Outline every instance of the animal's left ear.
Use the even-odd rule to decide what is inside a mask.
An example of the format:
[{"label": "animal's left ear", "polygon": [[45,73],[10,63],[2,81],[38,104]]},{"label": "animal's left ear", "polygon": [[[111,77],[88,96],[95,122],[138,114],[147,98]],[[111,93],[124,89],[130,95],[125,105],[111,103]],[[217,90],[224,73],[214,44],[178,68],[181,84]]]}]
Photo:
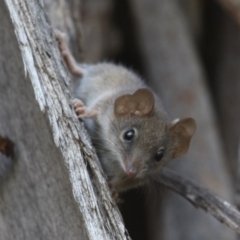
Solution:
[{"label": "animal's left ear", "polygon": [[149,89],[145,88],[140,88],[142,89],[139,89],[131,95],[132,94],[126,94],[119,97],[115,100],[114,107],[114,112],[116,116],[120,116],[133,115],[142,117],[146,116],[150,116],[153,110],[154,106],[154,98],[153,94]]},{"label": "animal's left ear", "polygon": [[186,119],[178,120],[174,120],[171,125],[170,128],[170,134],[172,149],[172,158],[177,158],[181,157],[186,154],[189,148],[190,143],[191,139],[195,132],[196,128],[196,123],[194,119],[192,118],[184,118]]}]

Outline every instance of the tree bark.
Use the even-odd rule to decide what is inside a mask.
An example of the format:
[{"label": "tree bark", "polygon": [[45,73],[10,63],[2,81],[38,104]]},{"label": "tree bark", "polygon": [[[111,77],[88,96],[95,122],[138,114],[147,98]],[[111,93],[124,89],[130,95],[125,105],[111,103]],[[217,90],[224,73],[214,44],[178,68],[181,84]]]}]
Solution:
[{"label": "tree bark", "polygon": [[7,0],[0,3],[0,16],[1,20],[0,31],[0,38],[1,50],[0,65],[2,70],[0,74],[0,100],[1,104],[0,113],[0,134],[8,137],[14,142],[16,150],[15,165],[12,173],[1,183],[0,196],[0,239],[130,239],[125,228],[118,210],[110,195],[99,167],[97,158],[82,124],[80,124],[69,105],[69,96],[68,92],[69,80],[61,62],[61,58],[50,26],[43,11],[43,7],[37,0],[31,1],[17,0]]}]

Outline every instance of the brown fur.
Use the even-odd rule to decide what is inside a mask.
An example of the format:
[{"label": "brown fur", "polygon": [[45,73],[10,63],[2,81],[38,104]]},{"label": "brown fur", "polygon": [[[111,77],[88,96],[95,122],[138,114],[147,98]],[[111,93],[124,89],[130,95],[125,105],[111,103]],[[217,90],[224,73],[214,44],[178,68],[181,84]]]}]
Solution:
[{"label": "brown fur", "polygon": [[115,115],[120,117],[126,115],[132,115],[141,116],[141,117],[150,115],[153,109],[154,105],[154,97],[152,93],[149,89],[143,88],[137,90],[134,94],[130,95],[131,94],[126,94],[119,97],[115,100],[114,107],[114,113]]},{"label": "brown fur", "polygon": [[[138,76],[124,67],[109,63],[104,63],[92,65],[80,65],[73,61],[65,62],[73,73],[80,72],[81,76],[78,80],[75,87],[75,96],[81,100],[75,100],[75,105],[79,118],[91,118],[90,122],[86,120],[86,124],[90,133],[103,167],[107,175],[112,187],[119,191],[123,191],[144,184],[154,174],[165,166],[171,159],[180,157],[187,153],[191,140],[196,128],[196,124],[194,119],[190,118],[172,122],[165,112],[158,97],[146,86]],[[60,51],[64,50],[63,59],[73,59],[72,55],[68,56],[70,52],[64,41],[57,35],[58,40],[61,46]],[[127,142],[125,134],[130,130],[134,132],[133,140]],[[163,157],[159,160],[157,157],[159,152],[163,151]]]}]

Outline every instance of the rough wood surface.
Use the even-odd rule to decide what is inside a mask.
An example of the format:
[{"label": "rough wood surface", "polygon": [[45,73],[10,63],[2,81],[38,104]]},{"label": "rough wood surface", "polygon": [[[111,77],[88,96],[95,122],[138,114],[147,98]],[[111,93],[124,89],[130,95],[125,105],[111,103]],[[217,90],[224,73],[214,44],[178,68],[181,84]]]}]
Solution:
[{"label": "rough wood surface", "polygon": [[129,239],[117,207],[111,198],[104,179],[97,165],[98,160],[92,148],[84,128],[78,121],[74,113],[70,108],[67,89],[69,82],[60,59],[61,59],[57,46],[52,34],[52,30],[45,16],[42,6],[38,1],[6,0],[7,10],[3,1],[0,8],[1,14],[1,55],[0,62],[2,67],[0,92],[1,100],[0,115],[1,119],[0,130],[2,134],[11,137],[17,148],[16,159],[17,163],[12,174],[1,184],[0,205],[0,239]]}]

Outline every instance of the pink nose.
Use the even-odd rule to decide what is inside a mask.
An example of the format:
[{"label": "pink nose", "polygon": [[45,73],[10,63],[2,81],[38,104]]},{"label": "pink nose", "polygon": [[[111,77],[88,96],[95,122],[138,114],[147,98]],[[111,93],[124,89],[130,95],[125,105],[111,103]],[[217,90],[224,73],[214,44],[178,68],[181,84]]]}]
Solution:
[{"label": "pink nose", "polygon": [[131,178],[135,178],[137,175],[137,170],[133,168],[130,168],[126,170],[126,174]]}]

